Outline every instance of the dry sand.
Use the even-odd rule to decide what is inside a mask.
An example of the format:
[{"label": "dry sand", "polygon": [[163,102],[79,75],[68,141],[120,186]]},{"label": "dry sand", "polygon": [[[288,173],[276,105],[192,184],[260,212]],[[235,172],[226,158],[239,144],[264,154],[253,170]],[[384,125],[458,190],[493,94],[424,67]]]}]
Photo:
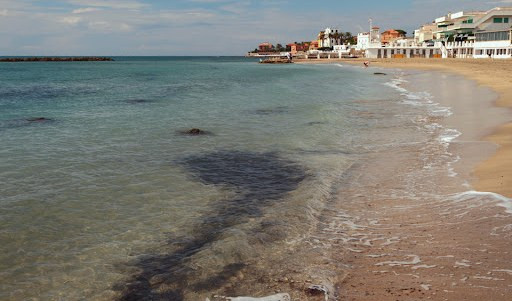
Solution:
[{"label": "dry sand", "polygon": [[[353,189],[353,196],[350,187],[345,187],[340,193],[344,200],[336,211],[345,212],[352,217],[349,226],[337,230],[345,237],[348,245],[340,246],[338,259],[349,266],[347,273],[339,273],[339,277],[335,282],[338,299],[347,300],[512,300],[512,214],[497,206],[493,198],[478,197],[455,200],[437,200],[416,202],[411,200],[361,197],[357,195],[360,187]],[[445,71],[465,76],[495,90],[500,95],[497,106],[512,107],[512,61],[486,60],[445,60],[406,59],[400,60],[371,60],[371,66]],[[474,173],[478,179],[472,184],[476,190],[494,192],[512,198],[512,122],[501,126],[486,138],[500,146],[495,154],[478,165]],[[360,177],[371,176],[367,181],[368,191],[382,191],[398,189],[397,180],[385,175],[402,174],[414,164],[414,155],[407,157],[391,153],[387,155],[390,159],[383,163],[379,160],[367,162],[363,168],[364,172]],[[307,63],[335,63],[339,62],[361,64],[363,60],[312,60]]]}]

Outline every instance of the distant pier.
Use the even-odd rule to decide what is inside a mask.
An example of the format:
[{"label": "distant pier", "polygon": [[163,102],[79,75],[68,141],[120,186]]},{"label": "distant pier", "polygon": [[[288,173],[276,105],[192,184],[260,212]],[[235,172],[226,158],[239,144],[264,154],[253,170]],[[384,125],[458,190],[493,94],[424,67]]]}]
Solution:
[{"label": "distant pier", "polygon": [[114,61],[114,59],[109,57],[14,57],[10,58],[0,58],[0,62],[74,62],[95,61]]}]

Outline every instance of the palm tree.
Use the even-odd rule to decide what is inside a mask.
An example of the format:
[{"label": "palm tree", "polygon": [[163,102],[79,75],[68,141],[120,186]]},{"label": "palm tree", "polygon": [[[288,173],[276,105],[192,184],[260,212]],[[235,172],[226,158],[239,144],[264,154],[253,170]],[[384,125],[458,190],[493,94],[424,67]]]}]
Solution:
[{"label": "palm tree", "polygon": [[341,33],[340,33],[336,31],[333,35],[334,41],[335,39],[335,44],[337,45],[341,44],[341,37],[342,37]]},{"label": "palm tree", "polygon": [[322,47],[324,47],[323,42],[323,41],[325,37],[325,32],[323,31],[321,31],[318,36],[318,39],[320,43],[319,45],[320,49]]},{"label": "palm tree", "polygon": [[355,39],[351,32],[345,32],[344,35],[345,42],[347,42],[353,44],[354,44]]}]

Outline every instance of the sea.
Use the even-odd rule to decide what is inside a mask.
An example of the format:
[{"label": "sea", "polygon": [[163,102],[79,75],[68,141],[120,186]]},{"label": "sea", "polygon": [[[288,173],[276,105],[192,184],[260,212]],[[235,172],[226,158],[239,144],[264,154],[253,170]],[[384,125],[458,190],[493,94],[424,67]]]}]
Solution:
[{"label": "sea", "polygon": [[[350,267],[333,257],[340,251],[318,241],[329,238],[317,236],[319,229],[333,218],[348,217],[332,208],[339,208],[348,198],[423,197],[433,198],[466,197],[471,189],[468,179],[459,175],[455,166],[462,156],[449,146],[463,134],[460,129],[443,125],[442,120],[454,114],[452,108],[440,103],[435,90],[427,91],[411,83],[425,78],[424,74],[340,64],[311,64],[263,65],[252,59],[237,57],[115,57],[113,62],[62,62],[6,63],[0,65],[0,300],[205,300],[214,296],[269,295],[277,292],[268,285],[290,274],[305,275],[327,288],[332,275]],[[401,174],[386,173],[386,160],[397,149],[417,162]],[[383,191],[371,185],[372,177],[396,177],[399,184],[394,191]],[[365,174],[367,162],[382,162],[381,173]],[[431,74],[429,80],[450,81]],[[443,179],[442,185],[433,184],[430,179]]]}]

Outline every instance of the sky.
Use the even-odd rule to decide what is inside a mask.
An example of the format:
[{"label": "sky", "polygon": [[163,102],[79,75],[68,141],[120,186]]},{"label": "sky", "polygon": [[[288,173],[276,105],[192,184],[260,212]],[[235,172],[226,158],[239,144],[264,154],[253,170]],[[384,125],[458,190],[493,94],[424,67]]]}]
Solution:
[{"label": "sky", "polygon": [[112,56],[135,55],[243,55],[262,42],[280,43],[285,44],[297,41],[312,41],[324,27],[335,27],[355,34],[369,29],[369,18],[382,29],[402,29],[410,33],[421,25],[450,12],[488,9],[499,6],[512,6],[512,0],[352,0],[293,0],[106,0],[0,0],[0,56],[25,55],[99,55]]}]

